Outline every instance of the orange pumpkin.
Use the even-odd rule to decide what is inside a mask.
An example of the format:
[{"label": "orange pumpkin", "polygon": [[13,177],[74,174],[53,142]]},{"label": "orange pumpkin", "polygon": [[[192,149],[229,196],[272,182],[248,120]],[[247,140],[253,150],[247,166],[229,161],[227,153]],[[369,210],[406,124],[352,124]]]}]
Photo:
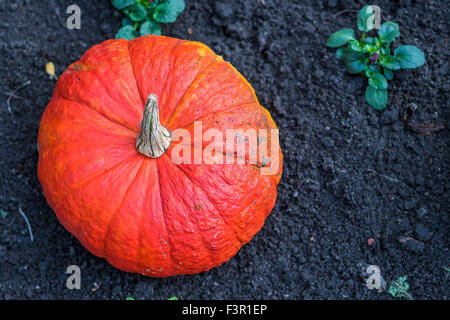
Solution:
[{"label": "orange pumpkin", "polygon": [[[267,109],[260,106],[253,89],[239,72],[201,43],[157,36],[147,36],[128,41],[123,39],[106,41],[91,48],[62,74],[41,120],[38,141],[39,153],[38,176],[46,198],[62,225],[96,256],[103,257],[114,266],[122,270],[157,277],[197,273],[222,264],[229,259],[260,230],[276,201],[276,188],[282,173],[282,156],[280,148],[275,149],[281,163],[275,174],[263,175],[260,171],[265,162],[237,164],[174,163],[171,152],[187,141],[174,141],[169,137],[176,129],[183,128],[194,135],[194,121],[202,121],[201,133],[212,127],[224,132],[228,129],[277,129]],[[206,148],[207,143],[197,141],[188,145],[195,152]],[[237,158],[235,153],[223,156]],[[250,151],[246,150],[244,155],[247,160]]]}]

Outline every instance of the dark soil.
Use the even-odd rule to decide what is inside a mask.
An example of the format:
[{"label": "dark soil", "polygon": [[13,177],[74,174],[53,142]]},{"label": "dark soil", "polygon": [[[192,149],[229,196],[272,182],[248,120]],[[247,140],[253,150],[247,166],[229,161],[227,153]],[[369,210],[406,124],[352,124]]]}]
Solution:
[{"label": "dark soil", "polygon": [[[391,295],[370,290],[361,276],[367,263],[378,265],[387,283],[407,274],[411,295],[416,299],[449,299],[449,274],[443,267],[450,265],[449,246],[449,56],[449,14],[447,1],[376,1],[382,9],[382,20],[394,20],[400,24],[401,36],[396,44],[415,44],[426,53],[426,64],[417,70],[397,72],[390,86],[388,108],[381,113],[371,108],[364,102],[365,78],[347,74],[332,50],[323,45],[332,32],[345,27],[355,27],[357,10],[363,6],[363,1],[343,0],[265,1],[187,1],[187,7],[176,23],[162,27],[165,35],[203,42],[234,65],[253,85],[261,102],[272,114],[279,128],[285,163],[276,206],[261,231],[228,262],[221,266],[197,275],[157,279],[121,272],[90,253],[60,225],[44,198],[37,177],[37,136],[40,118],[51,97],[55,83],[44,71],[45,63],[53,61],[59,74],[93,45],[115,36],[121,20],[108,1],[75,1],[82,9],[81,30],[68,30],[65,26],[66,8],[73,1],[17,1],[1,0],[0,5],[0,64],[2,69],[0,87],[0,208],[6,217],[0,217],[0,299],[124,299],[129,296],[138,299],[165,299],[175,296],[185,299],[390,299]],[[82,290],[66,289],[66,267],[72,264],[80,265],[82,272]],[[426,136],[413,125],[426,122],[445,127]],[[19,206],[28,217],[35,237],[31,243],[25,220],[19,212]],[[8,96],[19,87],[10,100],[10,113],[7,104]],[[399,236],[416,239],[399,242]],[[375,240],[371,247],[367,244],[369,237]]]}]

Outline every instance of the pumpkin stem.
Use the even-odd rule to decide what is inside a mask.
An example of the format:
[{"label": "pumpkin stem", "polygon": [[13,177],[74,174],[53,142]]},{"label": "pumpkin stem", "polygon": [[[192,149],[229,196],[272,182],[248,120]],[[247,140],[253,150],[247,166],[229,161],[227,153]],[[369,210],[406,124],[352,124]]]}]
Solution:
[{"label": "pumpkin stem", "polygon": [[158,158],[165,153],[165,151],[169,148],[171,141],[171,134],[168,129],[162,126],[159,119],[159,111],[157,97],[155,94],[150,94],[144,108],[143,119],[141,123],[141,129],[137,138],[136,145],[138,152],[148,157],[154,158]]}]

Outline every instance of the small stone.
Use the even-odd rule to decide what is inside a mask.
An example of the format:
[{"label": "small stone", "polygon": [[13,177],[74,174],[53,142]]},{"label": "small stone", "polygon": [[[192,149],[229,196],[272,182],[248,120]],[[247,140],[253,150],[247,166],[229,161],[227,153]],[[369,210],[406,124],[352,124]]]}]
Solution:
[{"label": "small stone", "polygon": [[338,0],[328,0],[327,2],[327,6],[330,7],[334,8],[338,6]]},{"label": "small stone", "polygon": [[304,30],[308,33],[314,34],[313,33],[315,32],[316,28],[314,25],[308,22],[306,22],[303,27]]},{"label": "small stone", "polygon": [[410,210],[414,208],[417,204],[418,200],[414,198],[409,200],[404,203],[404,206],[406,210]]},{"label": "small stone", "polygon": [[384,111],[380,118],[381,123],[387,125],[394,123],[398,118],[398,113],[397,109],[390,109],[385,111]]},{"label": "small stone", "polygon": [[343,8],[351,8],[355,6],[355,4],[354,0],[339,0],[340,6]]},{"label": "small stone", "polygon": [[418,239],[425,242],[430,240],[432,235],[432,232],[423,225],[424,224],[419,223],[416,225],[415,232]]},{"label": "small stone", "polygon": [[403,246],[412,251],[417,252],[422,252],[424,248],[424,243],[413,238],[404,236],[399,237],[399,241]]},{"label": "small stone", "polygon": [[257,40],[260,47],[260,49],[264,49],[266,47],[268,38],[269,36],[269,31],[267,27],[265,26],[264,26],[258,29],[258,31]]},{"label": "small stone", "polygon": [[238,23],[230,24],[227,29],[228,31],[229,32],[236,35],[239,39],[247,39],[249,36],[248,30],[246,28],[242,23],[236,22]]},{"label": "small stone", "polygon": [[419,218],[423,218],[427,213],[427,209],[424,207],[419,208],[416,212],[416,213],[418,217]]},{"label": "small stone", "polygon": [[410,222],[408,218],[398,218],[398,225],[399,229],[403,232],[407,231],[411,229],[411,226]]},{"label": "small stone", "polygon": [[215,11],[219,16],[223,18],[227,18],[233,15],[233,7],[228,3],[216,2],[215,5]]},{"label": "small stone", "polygon": [[324,77],[324,71],[323,73],[322,69],[318,68],[314,73],[314,76],[318,79],[322,79],[323,75]]}]

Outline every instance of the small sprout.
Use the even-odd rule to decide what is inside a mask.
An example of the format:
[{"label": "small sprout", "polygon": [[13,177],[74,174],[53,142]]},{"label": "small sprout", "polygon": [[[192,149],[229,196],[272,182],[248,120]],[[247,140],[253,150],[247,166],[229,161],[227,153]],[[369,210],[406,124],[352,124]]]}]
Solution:
[{"label": "small sprout", "polygon": [[393,297],[398,298],[402,298],[402,297],[406,298],[410,300],[413,300],[413,298],[409,292],[408,293],[409,287],[409,283],[405,280],[407,280],[407,275],[400,277],[396,280],[391,283],[388,291]]},{"label": "small sprout", "polygon": [[378,110],[382,110],[386,107],[388,99],[387,86],[387,80],[393,80],[393,71],[401,69],[413,69],[422,66],[425,62],[425,54],[418,48],[411,45],[404,45],[400,46],[391,54],[390,47],[392,43],[400,34],[399,27],[397,23],[389,21],[382,23],[378,32],[378,37],[366,37],[366,33],[371,31],[374,27],[372,21],[375,13],[368,4],[359,11],[357,22],[357,27],[362,33],[361,40],[357,40],[353,29],[349,28],[342,29],[332,34],[328,39],[326,43],[327,47],[337,48],[336,54],[338,59],[342,60],[347,72],[354,74],[361,74],[366,76],[369,81],[366,91],[366,100],[370,106]]},{"label": "small sprout", "polygon": [[175,296],[173,297],[166,299],[168,300],[177,300],[179,299]]},{"label": "small sprout", "polygon": [[53,62],[49,61],[46,65],[45,67],[46,73],[51,77],[49,78],[57,80],[57,77],[55,73],[55,67]]},{"label": "small sprout", "polygon": [[27,216],[26,215],[23,211],[19,205],[19,207],[18,209],[20,214],[21,214],[25,221],[27,226],[31,242],[35,241],[34,240],[34,236],[33,235],[31,226]]},{"label": "small sprout", "polygon": [[4,219],[7,217],[8,213],[8,212],[2,209],[0,209],[0,214],[3,220]]},{"label": "small sprout", "polygon": [[112,0],[112,5],[117,9],[123,12],[126,16],[122,21],[122,26],[116,34],[115,38],[131,40],[137,37],[151,34],[156,35],[162,35],[160,23],[170,23],[175,22],[178,16],[185,8],[185,0]]},{"label": "small sprout", "polygon": [[131,297],[127,297],[126,300],[135,300],[135,299]]}]

